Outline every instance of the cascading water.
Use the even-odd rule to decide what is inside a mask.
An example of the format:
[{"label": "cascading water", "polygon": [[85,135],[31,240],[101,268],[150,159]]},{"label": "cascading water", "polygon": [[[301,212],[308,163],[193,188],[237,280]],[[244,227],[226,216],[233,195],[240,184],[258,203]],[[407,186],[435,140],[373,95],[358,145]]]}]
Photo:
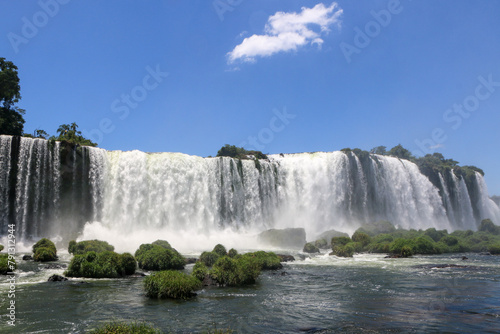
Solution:
[{"label": "cascading water", "polygon": [[476,173],[474,184],[470,186],[452,172],[439,176],[439,189],[411,162],[392,157],[376,155],[358,156],[350,152],[310,153],[279,155],[270,155],[268,160],[240,160],[228,158],[204,158],[177,153],[155,153],[108,151],[99,148],[81,147],[38,139],[0,136],[0,206],[1,232],[5,234],[7,223],[17,224],[18,238],[56,237],[73,238],[79,235],[88,238],[120,238],[127,242],[134,239],[138,243],[152,237],[171,240],[170,235],[188,235],[191,239],[225,231],[255,233],[268,228],[305,227],[309,240],[325,230],[334,229],[351,232],[362,224],[386,219],[403,228],[476,229],[479,219],[490,218],[496,223],[500,222],[500,209],[489,198],[483,177]]}]

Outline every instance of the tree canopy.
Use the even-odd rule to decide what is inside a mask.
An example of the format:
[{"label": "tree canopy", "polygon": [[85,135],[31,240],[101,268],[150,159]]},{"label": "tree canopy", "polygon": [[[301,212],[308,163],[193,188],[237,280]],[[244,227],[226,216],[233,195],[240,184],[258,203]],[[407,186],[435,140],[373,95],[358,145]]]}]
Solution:
[{"label": "tree canopy", "polygon": [[248,159],[248,156],[253,156],[257,159],[267,159],[268,157],[260,151],[247,150],[241,147],[237,147],[233,145],[226,144],[225,146],[224,146],[218,151],[217,156],[218,157],[224,156],[229,157],[241,159]]},{"label": "tree canopy", "polygon": [[13,105],[21,99],[18,69],[12,62],[0,57],[0,134],[17,135],[22,135],[25,121],[23,116],[25,111]]}]

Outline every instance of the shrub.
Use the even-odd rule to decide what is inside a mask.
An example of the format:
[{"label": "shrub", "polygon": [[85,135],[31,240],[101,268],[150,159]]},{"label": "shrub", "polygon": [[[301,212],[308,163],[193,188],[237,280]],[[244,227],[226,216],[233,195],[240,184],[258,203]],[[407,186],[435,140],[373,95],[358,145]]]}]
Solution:
[{"label": "shrub", "polygon": [[168,270],[157,272],[145,278],[144,285],[146,292],[146,296],[153,298],[157,298],[162,299],[166,298],[183,299],[187,299],[196,295],[194,291],[201,289],[201,283],[197,278],[178,271]]},{"label": "shrub", "polygon": [[488,251],[492,254],[496,255],[500,255],[500,243],[496,243],[498,244],[491,245],[488,247]]},{"label": "shrub", "polygon": [[212,251],[214,253],[215,253],[220,256],[224,256],[227,255],[227,252],[225,247],[221,244],[217,244]]},{"label": "shrub", "polygon": [[42,238],[36,243],[32,246],[32,250],[34,254],[35,253],[37,248],[41,248],[43,247],[51,249],[54,253],[57,253],[56,247],[54,243],[48,239],[46,238]]},{"label": "shrub", "polygon": [[84,254],[88,252],[93,251],[97,253],[108,251],[114,251],[114,247],[105,241],[97,240],[86,240],[78,242],[73,240],[69,242],[68,248],[68,252],[75,255],[80,254]]},{"label": "shrub", "polygon": [[434,228],[428,228],[424,233],[426,236],[430,237],[433,241],[437,242],[447,235],[448,234],[446,230],[437,230]]},{"label": "shrub", "polygon": [[260,270],[273,270],[280,269],[283,267],[280,259],[275,253],[271,252],[259,251],[250,253],[246,253],[241,257],[246,258],[254,259],[258,265]]},{"label": "shrub", "polygon": [[303,252],[308,253],[318,253],[320,252],[318,247],[311,243],[307,243],[304,245]]},{"label": "shrub", "polygon": [[440,239],[440,242],[442,242],[448,246],[452,246],[457,245],[459,241],[458,240],[456,237],[449,235],[447,235]]},{"label": "shrub", "polygon": [[0,254],[0,273],[1,275],[5,275],[9,272],[11,272],[17,268],[17,264],[15,260],[16,259],[11,258],[10,263],[11,266],[13,262],[13,268],[9,268],[9,255],[7,254]]},{"label": "shrub", "polygon": [[131,254],[125,253],[121,255],[111,251],[107,251],[98,253],[91,251],[84,254],[78,254],[73,257],[67,271],[64,274],[69,277],[105,278],[114,278],[121,277],[128,274],[133,274],[135,271],[135,259],[133,263]]},{"label": "shrub", "polygon": [[221,286],[240,286],[254,283],[260,273],[260,266],[254,257],[247,256],[243,256],[236,259],[233,259],[227,256],[224,256],[219,258],[213,266],[210,272],[210,276]]},{"label": "shrub", "polygon": [[343,246],[347,244],[352,241],[351,238],[347,237],[346,237],[340,236],[342,237],[333,237],[331,240],[332,251],[335,246]]},{"label": "shrub", "polygon": [[496,235],[500,234],[500,227],[495,225],[490,219],[483,219],[480,224],[478,230],[482,232],[487,232]]},{"label": "shrub", "polygon": [[135,253],[135,256],[138,263],[139,268],[146,270],[160,270],[179,269],[183,269],[185,264],[184,258],[174,249],[167,249],[163,247],[158,245],[148,244],[142,244],[139,248]]},{"label": "shrub", "polygon": [[204,252],[200,255],[200,259],[199,260],[204,263],[207,267],[212,267],[215,263],[219,257],[220,256],[216,253],[212,252]]},{"label": "shrub", "polygon": [[358,231],[356,231],[353,235],[351,239],[355,242],[358,242],[362,244],[362,246],[365,246],[369,244],[371,240],[370,236],[366,233]]},{"label": "shrub", "polygon": [[409,246],[406,245],[401,248],[401,254],[400,252],[401,257],[409,257],[413,255],[414,254],[412,248]]},{"label": "shrub", "polygon": [[41,262],[53,261],[57,260],[57,257],[55,252],[54,252],[52,248],[46,247],[37,247],[33,257],[34,261]]},{"label": "shrub", "polygon": [[120,257],[120,267],[124,269],[123,270],[124,275],[131,275],[135,273],[137,267],[137,263],[133,255],[129,253],[122,253]]},{"label": "shrub", "polygon": [[173,248],[168,241],[164,240],[162,240],[158,239],[151,244],[156,245],[163,247],[163,248],[173,250]]},{"label": "shrub", "polygon": [[402,255],[402,248],[406,246],[413,252],[413,250],[415,247],[415,242],[410,239],[398,238],[391,242],[389,247],[390,251],[390,253]]},{"label": "shrub", "polygon": [[352,257],[354,253],[354,248],[351,242],[349,244],[338,246],[334,246],[331,254],[335,255],[339,257]]},{"label": "shrub", "polygon": [[55,244],[51,241],[49,239],[43,238],[38,241],[38,242],[34,244],[32,248],[34,255],[33,257],[35,261],[44,262],[49,261],[53,261],[57,260],[57,252]]},{"label": "shrub", "polygon": [[422,237],[418,237],[415,241],[414,253],[419,254],[438,254],[440,253],[439,248],[436,247],[434,241],[428,236],[424,236]]},{"label": "shrub", "polygon": [[4,246],[2,245],[0,245],[0,253],[4,248]]},{"label": "shrub", "polygon": [[192,275],[193,276],[199,280],[202,281],[204,280],[206,276],[209,272],[209,270],[206,265],[202,262],[196,262],[193,268]]},{"label": "shrub", "polygon": [[95,329],[90,331],[90,334],[162,334],[162,331],[153,327],[153,326],[143,323],[138,323],[136,322],[132,323],[110,322],[105,324],[104,324]]},{"label": "shrub", "polygon": [[328,248],[328,244],[326,239],[320,239],[315,241],[314,246],[315,246],[320,249],[324,249]]},{"label": "shrub", "polygon": [[238,254],[238,252],[233,248],[228,251],[228,256],[232,258],[236,257]]}]

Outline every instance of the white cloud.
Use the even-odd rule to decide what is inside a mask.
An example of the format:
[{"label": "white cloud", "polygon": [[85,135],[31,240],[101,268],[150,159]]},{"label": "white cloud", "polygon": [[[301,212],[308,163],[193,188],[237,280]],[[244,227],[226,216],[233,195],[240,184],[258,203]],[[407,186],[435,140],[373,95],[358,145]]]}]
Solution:
[{"label": "white cloud", "polygon": [[[265,34],[261,35],[253,35],[244,39],[242,43],[236,46],[232,51],[227,54],[229,63],[233,63],[237,60],[241,60],[245,62],[254,62],[256,57],[267,57],[279,52],[295,51],[300,47],[307,45],[316,45],[320,48],[323,42],[321,35],[330,32],[329,27],[335,24],[340,26],[340,17],[343,11],[338,6],[334,1],[328,8],[322,2],[311,8],[302,7],[301,13],[290,13],[278,12],[269,17],[268,21],[265,27]],[[319,26],[319,31],[315,31],[311,29],[312,25]]]}]

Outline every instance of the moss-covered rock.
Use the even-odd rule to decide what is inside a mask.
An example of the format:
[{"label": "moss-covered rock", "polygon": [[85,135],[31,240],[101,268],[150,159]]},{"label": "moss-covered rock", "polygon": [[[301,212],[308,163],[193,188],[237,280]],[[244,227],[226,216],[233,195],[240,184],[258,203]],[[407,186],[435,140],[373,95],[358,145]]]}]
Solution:
[{"label": "moss-covered rock", "polygon": [[320,251],[318,247],[317,247],[312,243],[307,243],[304,245],[303,252],[308,253],[320,253]]},{"label": "moss-covered rock", "polygon": [[114,246],[110,245],[108,242],[94,239],[96,240],[85,240],[78,242],[73,240],[69,242],[68,248],[68,252],[75,255],[82,254],[92,251],[98,253],[108,251],[114,251]]},{"label": "moss-covered rock", "polygon": [[32,249],[34,254],[33,257],[35,261],[44,262],[49,261],[53,261],[57,260],[57,252],[55,244],[47,238],[43,238],[33,245]]},{"label": "moss-covered rock", "polygon": [[139,268],[146,270],[160,270],[179,269],[183,269],[185,264],[184,258],[174,249],[168,249],[158,245],[150,244],[142,244],[139,248],[135,253],[135,257],[138,263]]},{"label": "moss-covered rock", "polygon": [[38,247],[35,252],[33,256],[34,261],[41,262],[55,261],[57,258],[56,254],[53,250],[52,248],[46,247]]},{"label": "moss-covered rock", "polygon": [[196,295],[194,291],[201,289],[202,286],[201,281],[194,277],[178,271],[170,270],[160,271],[152,274],[144,279],[144,285],[146,292],[146,297],[164,299],[166,298],[181,299],[187,299]]},{"label": "moss-covered rock", "polygon": [[4,246],[0,244],[0,253],[4,248]]},{"label": "moss-covered rock", "polygon": [[331,252],[330,255],[334,255],[340,257],[353,257],[354,252],[355,250],[353,245],[351,244],[353,243],[349,243],[344,245],[333,246],[332,250],[332,254]]},{"label": "moss-covered rock", "polygon": [[314,246],[315,246],[320,249],[327,249],[329,248],[327,240],[322,238],[323,239],[319,239],[314,242]]},{"label": "moss-covered rock", "polygon": [[64,275],[68,277],[104,278],[116,278],[135,273],[135,260],[132,262],[131,254],[127,253],[121,254],[121,255],[111,251],[106,251],[98,253],[91,251],[84,254],[79,254],[74,256]]}]

